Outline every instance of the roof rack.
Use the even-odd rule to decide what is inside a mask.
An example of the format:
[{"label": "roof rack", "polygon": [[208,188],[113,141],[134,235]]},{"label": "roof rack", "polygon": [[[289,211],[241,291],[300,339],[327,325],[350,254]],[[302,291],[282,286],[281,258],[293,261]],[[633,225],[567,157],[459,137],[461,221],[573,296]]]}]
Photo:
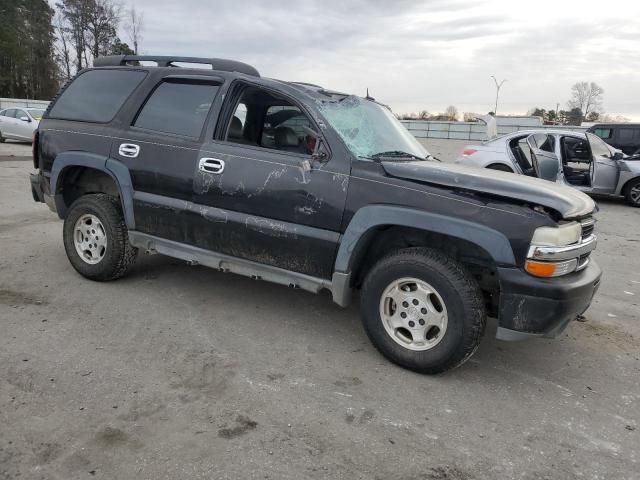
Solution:
[{"label": "roof rack", "polygon": [[112,55],[96,58],[93,63],[94,67],[117,66],[125,66],[134,62],[152,61],[156,63],[158,67],[179,67],[174,63],[195,63],[211,65],[213,70],[235,72],[241,73],[252,76],[260,77],[259,72],[253,66],[240,62],[232,60],[212,58],[168,56],[142,55]]}]

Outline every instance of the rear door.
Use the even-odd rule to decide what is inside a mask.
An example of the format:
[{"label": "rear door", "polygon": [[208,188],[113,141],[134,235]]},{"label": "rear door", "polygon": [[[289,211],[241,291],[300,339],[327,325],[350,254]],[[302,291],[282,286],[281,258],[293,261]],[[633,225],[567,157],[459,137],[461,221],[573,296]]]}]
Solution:
[{"label": "rear door", "polygon": [[194,220],[199,214],[191,209],[193,197],[193,181],[202,145],[202,133],[212,105],[222,82],[218,77],[179,75],[170,75],[159,79],[142,105],[127,122],[120,137],[113,143],[111,156],[126,165],[130,171],[134,192],[134,211],[136,230],[170,240],[197,245],[199,241]]},{"label": "rear door", "polygon": [[530,148],[531,160],[537,177],[554,182],[558,181],[558,174],[560,171],[560,161],[556,153],[556,139],[553,135],[539,133],[530,135],[527,139],[527,143]]}]

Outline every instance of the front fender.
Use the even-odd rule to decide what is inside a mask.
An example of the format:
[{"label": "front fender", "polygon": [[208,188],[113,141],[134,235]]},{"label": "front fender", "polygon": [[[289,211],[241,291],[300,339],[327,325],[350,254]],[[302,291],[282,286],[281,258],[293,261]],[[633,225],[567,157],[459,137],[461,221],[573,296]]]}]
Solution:
[{"label": "front fender", "polygon": [[409,208],[389,205],[370,205],[362,208],[356,212],[345,231],[336,257],[334,271],[342,273],[352,273],[357,262],[367,248],[368,242],[376,227],[387,226],[398,226],[415,228],[458,238],[475,244],[485,250],[492,258],[497,266],[515,266],[516,262],[510,242],[503,234],[486,226],[465,220]]},{"label": "front fender", "polygon": [[126,225],[130,229],[135,229],[135,224],[133,206],[133,194],[134,192],[130,175],[128,168],[120,162],[109,157],[78,151],[60,153],[56,157],[51,171],[50,182],[50,190],[53,194],[57,212],[60,218],[64,219],[67,214],[68,208],[64,200],[62,193],[59,188],[59,183],[63,177],[65,170],[71,167],[86,167],[101,171],[109,175],[114,181],[118,189],[120,196]]}]

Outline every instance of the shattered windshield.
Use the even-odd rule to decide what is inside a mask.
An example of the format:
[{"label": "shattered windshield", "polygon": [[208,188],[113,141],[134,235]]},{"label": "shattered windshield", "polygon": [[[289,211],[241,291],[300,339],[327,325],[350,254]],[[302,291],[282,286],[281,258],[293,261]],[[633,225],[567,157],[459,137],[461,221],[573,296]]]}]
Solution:
[{"label": "shattered windshield", "polygon": [[424,159],[430,155],[426,150],[407,130],[388,109],[372,101],[366,100],[356,96],[348,96],[337,102],[325,102],[320,105],[320,110],[328,122],[339,134],[353,154],[361,158],[373,159],[379,157],[412,157]]}]

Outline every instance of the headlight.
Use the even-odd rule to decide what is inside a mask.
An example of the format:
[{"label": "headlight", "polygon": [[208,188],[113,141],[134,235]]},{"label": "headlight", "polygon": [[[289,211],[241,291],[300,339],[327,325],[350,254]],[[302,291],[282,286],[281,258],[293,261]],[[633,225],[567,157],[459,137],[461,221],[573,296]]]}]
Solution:
[{"label": "headlight", "polygon": [[580,224],[576,222],[573,222],[556,227],[540,227],[535,230],[531,243],[537,246],[554,246],[559,247],[571,245],[580,242],[582,230]]}]

